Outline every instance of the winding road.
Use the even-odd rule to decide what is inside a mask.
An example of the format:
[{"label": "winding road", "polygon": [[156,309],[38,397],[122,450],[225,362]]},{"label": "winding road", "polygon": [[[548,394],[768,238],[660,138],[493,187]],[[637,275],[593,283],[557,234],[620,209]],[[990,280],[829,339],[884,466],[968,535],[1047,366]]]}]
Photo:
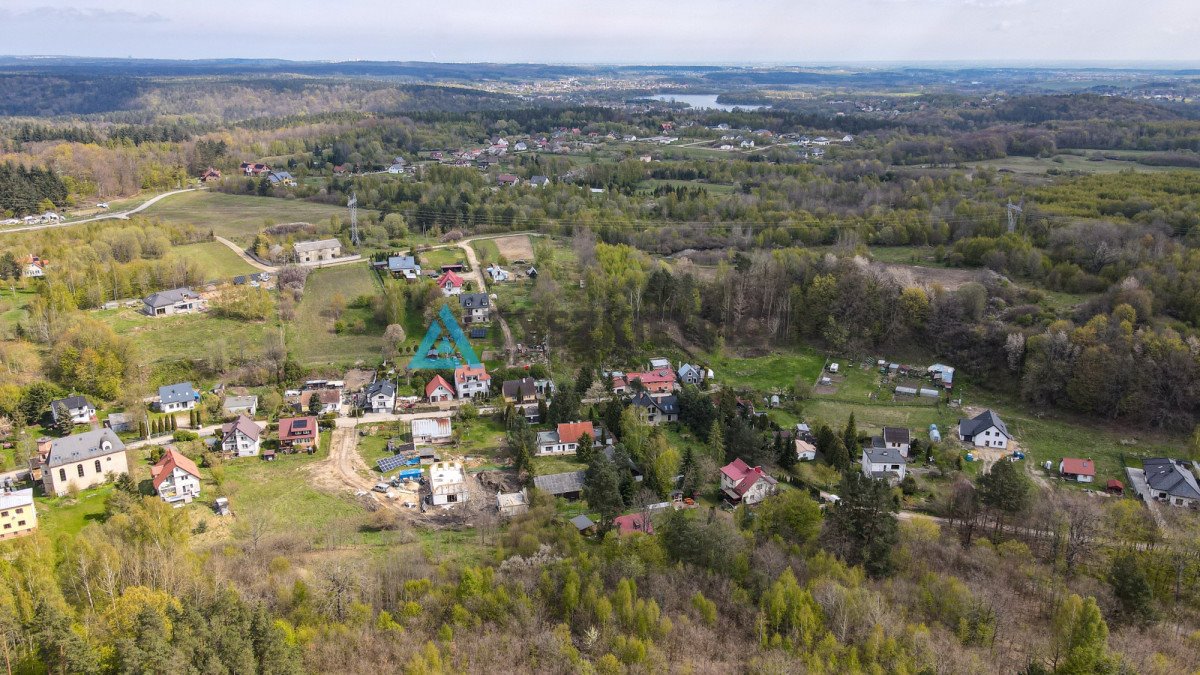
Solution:
[{"label": "winding road", "polygon": [[163,193],[153,197],[134,208],[120,212],[107,213],[78,220],[70,220],[58,222],[12,228],[0,230],[0,234],[42,230],[113,219],[125,219],[150,207],[168,197],[179,194],[196,191],[202,188],[186,188]]}]

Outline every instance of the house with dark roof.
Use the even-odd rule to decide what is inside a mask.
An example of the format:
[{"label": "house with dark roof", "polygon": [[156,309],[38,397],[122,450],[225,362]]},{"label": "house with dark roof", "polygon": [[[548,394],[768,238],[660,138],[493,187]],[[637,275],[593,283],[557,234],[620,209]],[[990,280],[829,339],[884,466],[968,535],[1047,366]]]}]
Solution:
[{"label": "house with dark roof", "polygon": [[289,172],[283,171],[273,171],[268,174],[268,179],[273,186],[295,187],[296,183],[295,179]]},{"label": "house with dark roof", "polygon": [[319,432],[317,418],[312,416],[288,418],[280,418],[278,432],[280,449],[286,452],[295,452],[304,451],[311,454],[316,451]]},{"label": "house with dark roof", "polygon": [[50,410],[52,418],[56,424],[60,422],[60,416],[66,417],[74,424],[88,424],[96,414],[96,409],[84,396],[75,395],[52,401],[50,405]]},{"label": "house with dark roof", "polygon": [[45,494],[64,495],[74,486],[81,490],[105,483],[109,477],[129,473],[124,444],[111,429],[103,428],[52,440],[49,444],[49,449],[41,463],[41,472]]},{"label": "house with dark roof", "polygon": [[1200,508],[1200,487],[1195,476],[1184,461],[1167,458],[1152,458],[1142,461],[1150,497],[1162,503],[1193,508]]},{"label": "house with dark roof", "polygon": [[898,450],[903,457],[908,458],[911,442],[911,436],[909,428],[883,427],[881,437],[884,447]]},{"label": "house with dark roof", "polygon": [[906,461],[896,448],[863,447],[860,463],[863,474],[869,478],[885,480],[890,484],[894,484],[904,479],[906,472]]},{"label": "house with dark roof", "polygon": [[221,433],[221,445],[223,452],[234,457],[255,456],[259,455],[261,430],[251,417],[241,413],[234,421],[222,426]]},{"label": "house with dark roof", "polygon": [[777,481],[763,470],[761,466],[749,467],[742,459],[738,458],[729,464],[721,468],[721,489],[727,501],[734,504],[740,504],[752,505],[760,502],[777,491]]},{"label": "house with dark roof", "polygon": [[537,476],[533,479],[535,487],[553,496],[574,500],[580,498],[584,487],[585,471],[572,472]]},{"label": "house with dark roof", "polygon": [[1094,463],[1091,459],[1069,458],[1062,458],[1059,465],[1059,473],[1065,479],[1083,483],[1089,483],[1094,481],[1096,472]]},{"label": "house with dark roof", "polygon": [[597,524],[586,515],[582,514],[570,519],[570,523],[574,526],[580,534],[588,534],[594,531]]},{"label": "house with dark roof", "polygon": [[1005,424],[996,413],[989,409],[972,418],[959,420],[958,433],[960,440],[978,447],[1006,449],[1009,441],[1013,438],[1009,433]]},{"label": "house with dark roof", "polygon": [[551,181],[547,176],[537,175],[538,176],[533,176],[528,180],[531,186],[540,188],[549,185]]},{"label": "house with dark roof", "polygon": [[507,380],[502,385],[502,396],[506,402],[517,403],[521,403],[537,400],[537,391],[534,378],[530,377],[526,377],[519,380]]},{"label": "house with dark roof", "polygon": [[191,410],[195,407],[201,395],[194,388],[191,382],[181,382],[176,384],[161,386],[158,390],[158,400],[154,405],[159,412],[168,413]]},{"label": "house with dark roof", "polygon": [[159,317],[190,313],[201,311],[206,307],[206,303],[199,295],[188,288],[183,287],[174,289],[152,293],[143,299],[143,313],[149,316]]},{"label": "house with dark roof", "polygon": [[631,405],[644,409],[647,414],[647,421],[654,426],[664,422],[674,422],[678,420],[679,412],[678,397],[673,395],[654,397],[645,392],[640,392],[632,398]]},{"label": "house with dark roof", "polygon": [[396,394],[396,384],[388,379],[376,381],[367,387],[362,394],[362,409],[378,413],[392,412],[395,406]]},{"label": "house with dark roof", "polygon": [[172,447],[168,447],[159,461],[151,469],[153,487],[162,500],[176,507],[184,506],[200,495],[200,476],[199,469],[193,461]]},{"label": "house with dark roof", "polygon": [[490,299],[487,293],[464,293],[459,295],[459,301],[463,311],[463,324],[483,323],[490,320]]}]

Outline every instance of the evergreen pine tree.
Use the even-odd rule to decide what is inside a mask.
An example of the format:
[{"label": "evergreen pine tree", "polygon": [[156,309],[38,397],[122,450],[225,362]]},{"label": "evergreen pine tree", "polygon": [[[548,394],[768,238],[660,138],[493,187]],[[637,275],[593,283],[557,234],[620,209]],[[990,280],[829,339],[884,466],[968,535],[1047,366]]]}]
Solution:
[{"label": "evergreen pine tree", "polygon": [[1127,552],[1117,556],[1113,562],[1109,575],[1109,580],[1115,597],[1120,604],[1120,614],[1123,620],[1140,625],[1151,623],[1155,617],[1153,591],[1134,553]]}]

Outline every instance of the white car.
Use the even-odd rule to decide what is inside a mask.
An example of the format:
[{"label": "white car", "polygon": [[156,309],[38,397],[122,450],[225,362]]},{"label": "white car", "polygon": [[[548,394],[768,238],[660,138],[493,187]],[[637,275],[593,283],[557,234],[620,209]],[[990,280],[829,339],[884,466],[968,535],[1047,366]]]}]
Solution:
[{"label": "white car", "polygon": [[828,368],[829,372],[834,374],[838,373],[840,367],[838,363],[831,363]]},{"label": "white car", "polygon": [[97,203],[97,207],[101,209],[107,209],[109,208],[109,204],[107,202]]}]

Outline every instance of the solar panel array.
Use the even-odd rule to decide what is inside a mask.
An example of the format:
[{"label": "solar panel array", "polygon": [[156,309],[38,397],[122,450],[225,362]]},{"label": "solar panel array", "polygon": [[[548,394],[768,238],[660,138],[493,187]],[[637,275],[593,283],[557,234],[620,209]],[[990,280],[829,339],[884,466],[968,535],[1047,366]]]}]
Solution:
[{"label": "solar panel array", "polygon": [[407,465],[408,460],[409,459],[401,455],[396,455],[391,457],[385,457],[377,460],[377,467],[381,472],[386,473]]}]

